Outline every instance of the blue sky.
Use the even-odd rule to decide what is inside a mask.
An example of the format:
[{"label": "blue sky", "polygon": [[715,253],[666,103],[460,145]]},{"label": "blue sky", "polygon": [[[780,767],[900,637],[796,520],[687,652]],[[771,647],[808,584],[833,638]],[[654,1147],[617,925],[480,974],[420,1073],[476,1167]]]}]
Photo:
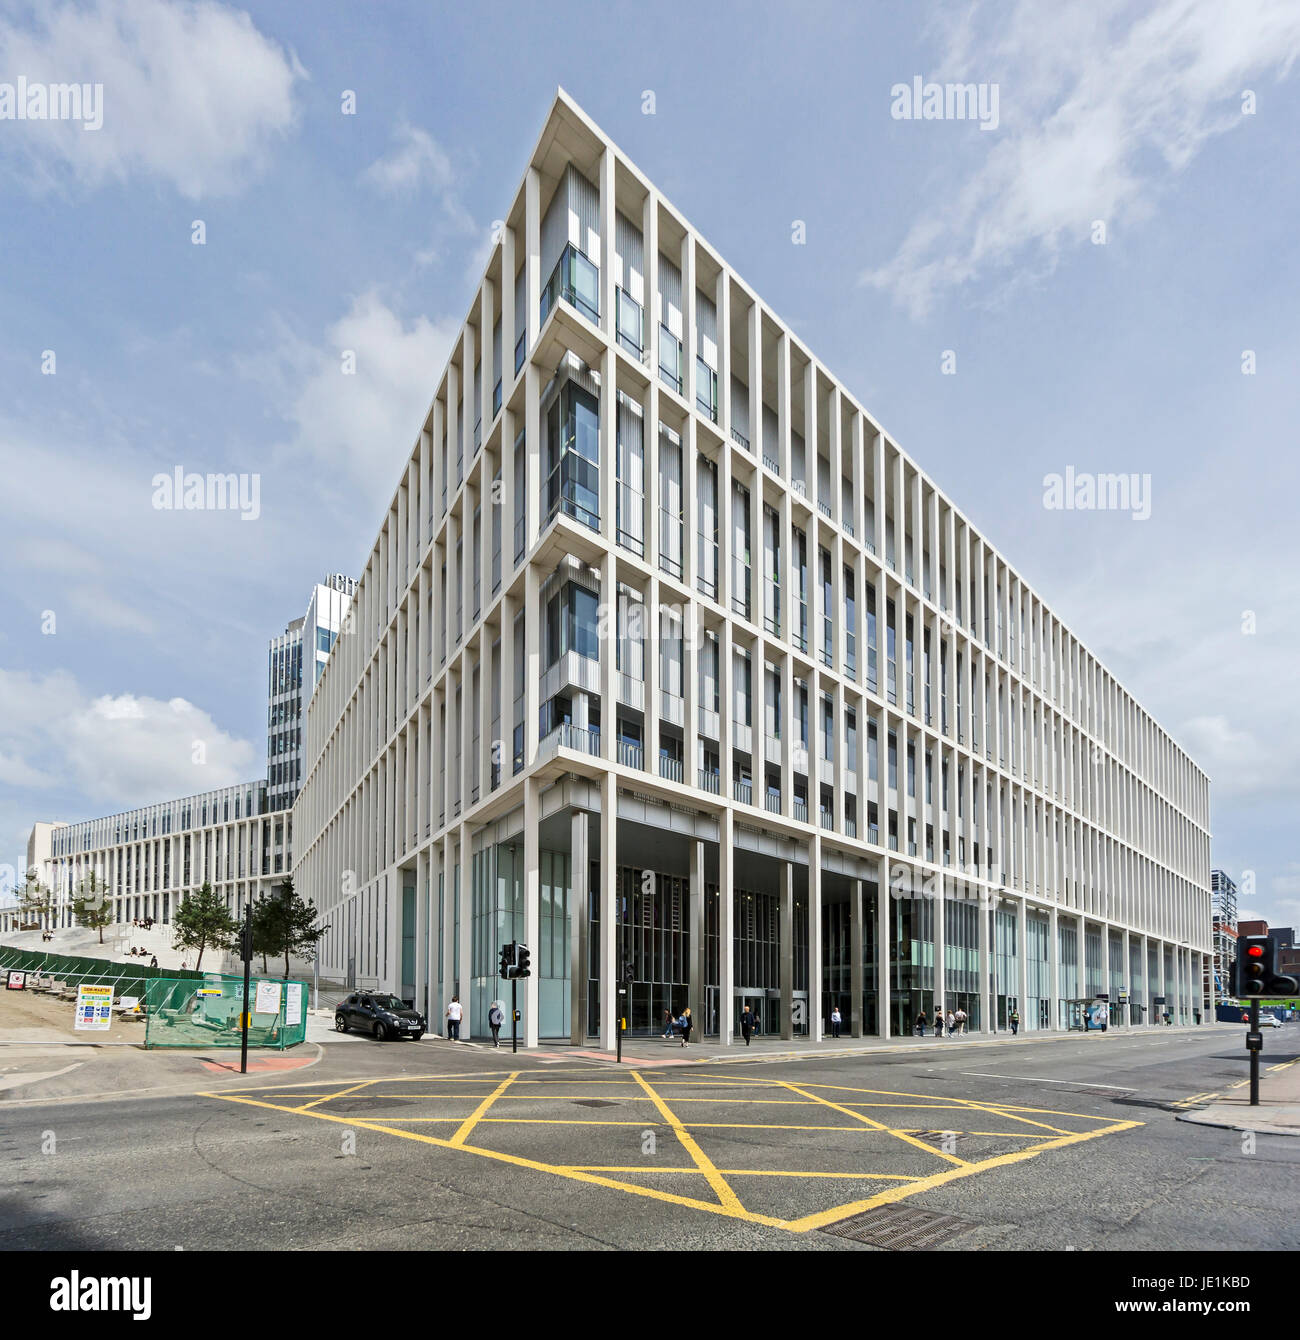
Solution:
[{"label": "blue sky", "polygon": [[[75,820],[257,776],[264,765],[264,643],[304,609],[310,584],[328,571],[360,572],[487,254],[490,227],[509,204],[557,85],[563,85],[879,419],[1213,778],[1213,861],[1248,881],[1243,906],[1280,924],[1300,922],[1298,624],[1295,426],[1299,419],[1295,138],[1300,122],[1300,10],[1271,0],[1058,6],[427,4],[0,3],[0,81],[102,81],[104,127],[0,119],[0,458],[7,497],[0,641],[0,862],[20,867],[33,819]],[[152,478],[177,468],[259,475],[260,516],[154,509]],[[892,117],[890,90],[915,78],[998,86],[998,125]],[[1151,475],[1151,516],[1045,508],[1044,477],[1074,471]],[[340,375],[341,350],[356,350],[357,376]]]}]

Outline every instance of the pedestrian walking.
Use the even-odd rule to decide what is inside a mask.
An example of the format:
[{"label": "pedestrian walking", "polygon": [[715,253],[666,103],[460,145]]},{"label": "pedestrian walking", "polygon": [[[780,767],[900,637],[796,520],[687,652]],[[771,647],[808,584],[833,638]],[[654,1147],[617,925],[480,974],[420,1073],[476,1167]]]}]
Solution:
[{"label": "pedestrian walking", "polygon": [[693,1025],[690,1008],[686,1007],[683,1011],[682,1015],[679,1021],[679,1025],[681,1032],[681,1046],[684,1047],[689,1043],[690,1035]]},{"label": "pedestrian walking", "polygon": [[151,956],[151,960],[150,965],[151,968],[156,968],[159,966],[156,954]]},{"label": "pedestrian walking", "polygon": [[948,1010],[946,1017],[947,1036],[950,1038],[954,1035],[956,1024],[956,1019],[955,1014],[952,1010]]},{"label": "pedestrian walking", "polygon": [[662,1037],[667,1040],[671,1040],[674,1036],[675,1022],[670,1009],[665,1009],[665,1030]]},{"label": "pedestrian walking", "polygon": [[742,1035],[747,1046],[750,1045],[751,1036],[754,1029],[754,1016],[749,1006],[745,1004],[740,1017],[740,1023]]},{"label": "pedestrian walking", "polygon": [[1020,1020],[1020,1016],[1017,1010],[1013,1009],[1010,1013],[1009,1018],[1010,1025],[1013,1036],[1017,1035]]},{"label": "pedestrian walking", "polygon": [[830,1018],[832,1033],[832,1037],[836,1039],[840,1038],[840,1032],[842,1021],[842,1015],[837,1005],[832,1011]]},{"label": "pedestrian walking", "polygon": [[446,1010],[447,1032],[448,1039],[458,1043],[460,1039],[460,1026],[463,1013],[463,1008],[459,1002],[458,996],[454,995]]},{"label": "pedestrian walking", "polygon": [[965,1035],[968,1018],[967,1014],[964,1010],[959,1008],[956,1012],[955,1018],[961,1035]]},{"label": "pedestrian walking", "polygon": [[504,1021],[504,1016],[500,1001],[494,1001],[489,1009],[488,1022],[492,1035],[494,1048],[499,1048],[500,1044],[499,1037],[500,1029]]},{"label": "pedestrian walking", "polygon": [[915,1021],[915,1026],[919,1036],[924,1037],[927,1023],[927,1016],[924,1010],[917,1013]]},{"label": "pedestrian walking", "polygon": [[944,1029],[944,1017],[942,1007],[937,1007],[935,1012],[934,1021],[934,1032],[936,1037],[943,1037]]}]

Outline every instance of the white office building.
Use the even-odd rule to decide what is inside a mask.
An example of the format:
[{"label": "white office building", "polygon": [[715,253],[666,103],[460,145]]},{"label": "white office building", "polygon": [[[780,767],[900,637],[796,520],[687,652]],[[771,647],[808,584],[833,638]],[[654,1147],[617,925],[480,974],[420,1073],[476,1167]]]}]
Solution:
[{"label": "white office building", "polygon": [[[282,883],[291,868],[292,825],[290,808],[297,793],[303,711],[338,635],[348,627],[348,608],[357,582],[337,573],[314,586],[305,613],[270,643],[268,674],[268,777],[79,823],[36,822],[28,841],[27,867],[53,894],[53,912],[44,919],[53,929],[74,926],[73,900],[91,872],[107,884],[116,923],[149,918],[166,925],[179,900],[208,881],[234,911]],[[18,906],[0,908],[0,934],[17,929],[21,920]]]},{"label": "white office building", "polygon": [[466,1034],[483,1032],[502,942],[527,942],[534,971],[521,990],[525,1037],[613,1045],[616,1016],[646,1033],[689,1004],[700,1033],[730,1042],[745,1003],[768,1033],[821,1035],[836,1004],[852,1036],[908,1033],[919,1011],[964,1007],[975,1029],[1002,1028],[1016,1009],[1026,1030],[1072,1026],[1086,1003],[1108,998],[1116,1024],[1199,1017],[1209,926],[1209,779],[806,345],[564,93],[554,103],[412,448],[353,599],[354,633],[335,647],[307,711],[303,786],[294,809],[296,885],[331,916],[322,970],[396,991],[439,1018],[453,992],[466,1004]]},{"label": "white office building", "polygon": [[288,815],[268,813],[266,781],[261,779],[71,824],[36,824],[34,832],[45,829],[47,855],[29,865],[52,893],[53,912],[47,920],[53,929],[75,926],[73,903],[90,874],[103,884],[117,923],[148,919],[167,925],[180,901],[208,881],[234,913],[284,880],[289,866]]},{"label": "white office building", "polygon": [[304,711],[337,636],[346,625],[348,607],[357,585],[354,579],[334,573],[314,586],[305,615],[289,623],[284,633],[270,640],[268,656],[267,775],[269,805],[274,810],[290,810],[301,784],[302,731]]}]

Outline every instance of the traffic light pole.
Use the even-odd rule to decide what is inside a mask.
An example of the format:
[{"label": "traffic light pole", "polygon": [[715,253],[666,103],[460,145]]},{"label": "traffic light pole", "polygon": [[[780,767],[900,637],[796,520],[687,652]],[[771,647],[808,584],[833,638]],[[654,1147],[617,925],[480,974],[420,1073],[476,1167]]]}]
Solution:
[{"label": "traffic light pole", "polygon": [[518,1019],[517,1000],[517,979],[511,978],[512,998],[511,1020],[512,1024],[512,1054],[517,1054],[517,1023]]},{"label": "traffic light pole", "polygon": [[[1250,1094],[1249,1105],[1254,1106],[1259,1106],[1259,1065],[1260,1053],[1257,1048],[1252,1047],[1249,1053],[1250,1061]],[[1249,1029],[1251,1034],[1258,1035],[1260,1031],[1259,1014],[1259,998],[1252,998],[1250,1005],[1250,1012]]]},{"label": "traffic light pole", "polygon": [[247,1074],[248,1033],[250,1013],[250,1003],[249,999],[252,943],[252,902],[250,897],[246,911],[245,925],[241,937],[241,950],[244,963],[244,978],[241,1027],[241,1074]]}]

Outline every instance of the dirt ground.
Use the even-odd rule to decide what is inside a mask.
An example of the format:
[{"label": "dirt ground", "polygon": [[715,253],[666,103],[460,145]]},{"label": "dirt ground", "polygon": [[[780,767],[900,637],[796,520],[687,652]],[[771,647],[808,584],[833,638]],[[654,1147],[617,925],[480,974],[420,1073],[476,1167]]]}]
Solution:
[{"label": "dirt ground", "polygon": [[123,1022],[115,1014],[109,1030],[75,1030],[75,1001],[62,1001],[51,995],[31,992],[3,990],[0,994],[0,1042],[13,1041],[72,1040],[90,1043],[144,1043],[144,1022]]}]

